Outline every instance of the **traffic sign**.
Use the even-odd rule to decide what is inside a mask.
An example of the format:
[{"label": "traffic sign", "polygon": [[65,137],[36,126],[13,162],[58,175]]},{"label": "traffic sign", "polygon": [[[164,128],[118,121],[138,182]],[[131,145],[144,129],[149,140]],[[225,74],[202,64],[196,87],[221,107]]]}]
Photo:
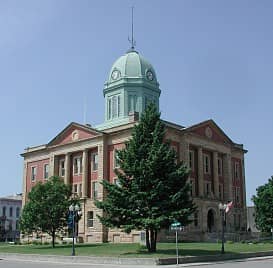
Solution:
[{"label": "traffic sign", "polygon": [[181,223],[179,222],[175,222],[171,224],[171,227],[180,227],[181,225]]}]

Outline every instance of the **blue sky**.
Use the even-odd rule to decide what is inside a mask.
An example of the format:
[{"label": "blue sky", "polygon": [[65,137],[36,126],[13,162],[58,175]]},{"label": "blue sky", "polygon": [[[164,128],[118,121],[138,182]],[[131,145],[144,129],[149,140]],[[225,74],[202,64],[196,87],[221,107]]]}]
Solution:
[{"label": "blue sky", "polygon": [[0,5],[0,93],[1,147],[0,164],[1,183],[0,196],[7,195],[22,191],[22,182],[23,160],[20,156],[25,147],[47,143],[72,121],[84,123],[84,103],[87,103],[86,116],[87,122],[95,125],[103,122],[104,112],[103,86],[113,62],[129,48],[128,37],[131,25],[131,6],[135,5],[135,27],[136,49],[154,65],[162,92],[160,99],[160,108],[163,119],[187,126],[212,118],[234,142],[243,143],[248,152],[245,157],[246,163],[247,203],[258,186],[265,183],[273,173],[272,169],[273,135],[273,113],[271,108],[273,93],[273,26],[273,2],[269,0],[258,1],[254,0],[171,0],[167,1],[149,0],[122,1],[54,0],[40,1],[32,0],[1,0]]}]

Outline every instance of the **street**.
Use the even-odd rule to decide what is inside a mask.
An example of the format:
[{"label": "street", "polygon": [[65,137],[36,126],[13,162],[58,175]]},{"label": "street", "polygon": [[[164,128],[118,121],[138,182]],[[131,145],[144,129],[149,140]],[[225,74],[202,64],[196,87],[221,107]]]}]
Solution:
[{"label": "street", "polygon": [[[119,267],[130,268],[146,268],[157,267],[150,265],[124,265],[102,264],[87,264],[89,263],[84,264],[62,263],[45,262],[37,261],[10,260],[0,260],[0,267],[3,268],[59,268],[63,268],[67,267],[72,268],[82,268],[86,267],[93,268],[97,267],[106,268],[115,268]],[[196,267],[207,266],[215,268],[255,268],[259,265],[259,268],[271,268],[273,263],[273,257],[266,258],[258,258],[250,260],[244,261],[228,261],[221,263],[216,263],[184,264],[186,265],[180,264],[178,267],[194,266]],[[176,267],[176,265],[165,265],[161,268],[167,268]]]}]

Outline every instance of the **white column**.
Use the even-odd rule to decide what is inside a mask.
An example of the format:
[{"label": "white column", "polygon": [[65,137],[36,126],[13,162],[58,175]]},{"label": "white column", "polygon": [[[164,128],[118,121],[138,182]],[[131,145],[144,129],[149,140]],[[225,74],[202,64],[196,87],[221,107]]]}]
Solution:
[{"label": "white column", "polygon": [[204,193],[204,178],[203,161],[203,151],[201,147],[199,147],[198,150],[198,193],[199,197],[203,197]]},{"label": "white column", "polygon": [[71,163],[70,155],[72,154],[68,153],[65,156],[65,170],[64,183],[66,184],[70,184],[70,161]]},{"label": "white column", "polygon": [[87,197],[88,180],[88,149],[85,149],[83,152],[83,164],[82,181],[82,197],[85,198]]},{"label": "white column", "polygon": [[217,152],[213,152],[213,174],[214,190],[214,197],[218,199],[219,197],[219,183],[218,166],[218,154]]},{"label": "white column", "polygon": [[58,169],[57,156],[53,155],[55,154],[50,154],[49,170],[49,177],[53,176],[57,176],[58,174]]}]

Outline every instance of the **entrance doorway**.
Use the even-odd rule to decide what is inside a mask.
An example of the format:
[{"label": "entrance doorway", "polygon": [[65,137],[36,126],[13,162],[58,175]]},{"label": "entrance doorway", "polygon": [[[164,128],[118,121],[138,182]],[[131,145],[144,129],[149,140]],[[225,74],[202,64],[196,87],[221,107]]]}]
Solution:
[{"label": "entrance doorway", "polygon": [[207,222],[208,232],[210,233],[215,231],[215,220],[214,213],[213,209],[210,209],[208,212],[207,218]]}]

